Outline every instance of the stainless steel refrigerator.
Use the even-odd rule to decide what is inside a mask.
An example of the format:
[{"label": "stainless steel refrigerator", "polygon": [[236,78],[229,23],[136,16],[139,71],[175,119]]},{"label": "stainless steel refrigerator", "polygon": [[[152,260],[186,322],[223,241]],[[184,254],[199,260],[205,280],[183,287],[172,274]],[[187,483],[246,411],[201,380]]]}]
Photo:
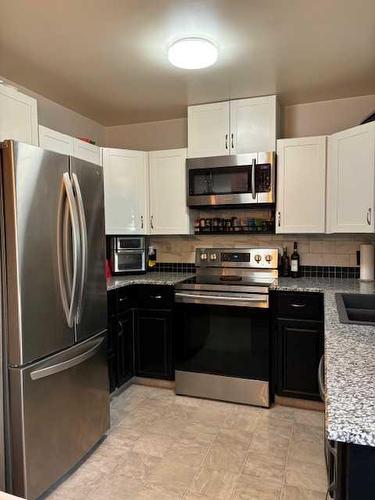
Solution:
[{"label": "stainless steel refrigerator", "polygon": [[1,308],[3,395],[3,456],[0,461],[5,473],[6,490],[30,499],[38,497],[80,460],[103,435],[109,426],[109,402],[108,379],[105,352],[107,313],[104,265],[105,247],[103,179],[102,167],[77,159],[13,141],[6,141],[1,144],[0,240],[1,244]]}]

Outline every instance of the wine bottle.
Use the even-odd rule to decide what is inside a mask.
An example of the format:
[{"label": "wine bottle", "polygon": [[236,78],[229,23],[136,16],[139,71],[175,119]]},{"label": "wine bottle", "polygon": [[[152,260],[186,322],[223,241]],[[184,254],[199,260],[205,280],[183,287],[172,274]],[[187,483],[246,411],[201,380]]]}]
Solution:
[{"label": "wine bottle", "polygon": [[287,253],[287,248],[285,245],[283,248],[283,254],[281,258],[281,276],[284,277],[288,277],[290,272],[290,262],[289,257]]},{"label": "wine bottle", "polygon": [[300,258],[299,254],[297,250],[297,242],[294,242],[294,250],[291,256],[291,276],[292,278],[296,278],[300,276]]}]

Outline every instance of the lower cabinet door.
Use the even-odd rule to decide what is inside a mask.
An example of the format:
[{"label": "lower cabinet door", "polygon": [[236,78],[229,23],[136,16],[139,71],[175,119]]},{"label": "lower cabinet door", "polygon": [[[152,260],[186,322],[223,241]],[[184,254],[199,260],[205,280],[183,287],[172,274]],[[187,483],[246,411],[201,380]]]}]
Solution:
[{"label": "lower cabinet door", "polygon": [[131,378],[134,376],[134,357],[133,322],[133,310],[128,311],[120,314],[117,317],[118,328],[117,333],[117,381],[118,387],[120,387]]},{"label": "lower cabinet door", "polygon": [[323,353],[323,324],[319,322],[299,320],[279,319],[277,322],[276,338],[277,362],[277,394],[281,396],[292,397],[306,399],[320,400],[318,377],[318,372],[319,360]]},{"label": "lower cabinet door", "polygon": [[143,310],[141,309],[136,312],[135,319],[136,323],[135,328],[135,353],[136,375],[142,377],[146,377],[164,379],[174,379],[172,333],[172,315],[171,311],[157,310]]}]

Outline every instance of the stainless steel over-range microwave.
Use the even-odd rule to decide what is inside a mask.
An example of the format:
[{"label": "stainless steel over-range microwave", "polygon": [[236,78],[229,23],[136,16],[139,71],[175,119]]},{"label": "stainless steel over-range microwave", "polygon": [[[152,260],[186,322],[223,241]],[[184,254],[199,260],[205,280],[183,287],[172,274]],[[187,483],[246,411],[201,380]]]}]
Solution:
[{"label": "stainless steel over-range microwave", "polygon": [[271,204],[275,202],[275,152],[262,152],[256,153],[187,159],[188,184],[187,203],[189,207],[208,206]]}]

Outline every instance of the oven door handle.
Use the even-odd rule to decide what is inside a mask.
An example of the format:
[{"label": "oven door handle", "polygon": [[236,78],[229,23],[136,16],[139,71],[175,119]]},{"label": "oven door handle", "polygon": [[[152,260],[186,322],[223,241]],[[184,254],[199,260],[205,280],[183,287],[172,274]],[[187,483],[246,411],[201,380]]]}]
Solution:
[{"label": "oven door handle", "polygon": [[217,300],[225,300],[229,302],[253,302],[268,303],[268,296],[260,297],[235,297],[219,295],[192,294],[186,293],[176,292],[175,297],[185,298],[202,299],[206,299],[214,301]]},{"label": "oven door handle", "polygon": [[256,189],[255,182],[256,164],[256,160],[254,157],[252,161],[251,177],[252,177],[251,181],[252,197],[255,201],[256,198]]}]

